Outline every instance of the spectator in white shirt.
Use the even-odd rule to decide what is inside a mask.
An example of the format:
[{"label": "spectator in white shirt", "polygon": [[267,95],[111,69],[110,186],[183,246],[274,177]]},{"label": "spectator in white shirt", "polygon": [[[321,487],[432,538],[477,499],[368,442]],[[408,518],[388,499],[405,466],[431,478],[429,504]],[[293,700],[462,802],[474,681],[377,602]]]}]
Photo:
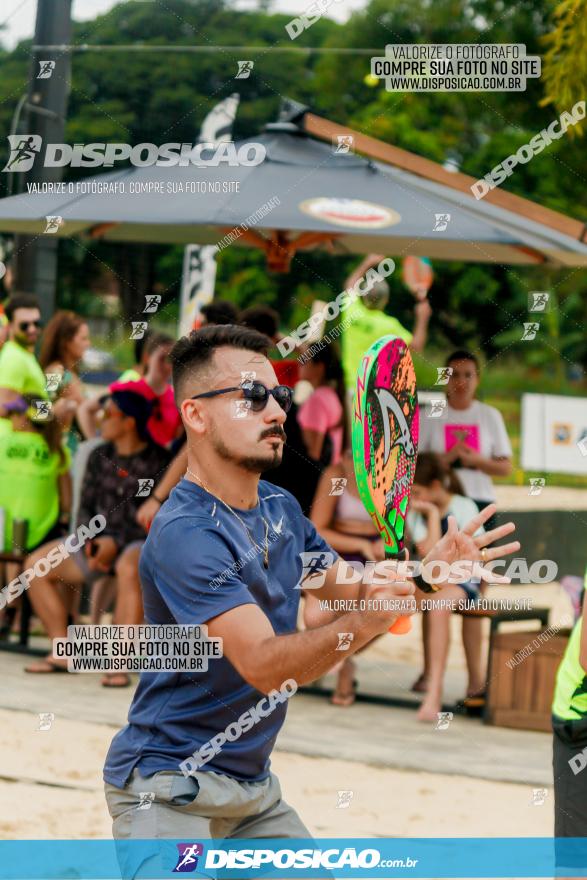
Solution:
[{"label": "spectator in white shirt", "polygon": [[[474,398],[479,382],[479,366],[477,358],[469,352],[461,350],[452,353],[445,365],[452,370],[446,388],[447,404],[439,417],[433,417],[426,413],[420,422],[419,451],[438,453],[444,462],[455,470],[463,487],[466,496],[473,499],[481,510],[495,501],[495,495],[492,476],[508,476],[512,468],[512,449],[501,414],[498,410]],[[486,529],[493,528],[492,523],[487,522]]]},{"label": "spectator in white shirt", "polygon": [[[456,473],[467,497],[473,499],[480,511],[496,500],[492,477],[509,475],[512,469],[512,450],[501,413],[495,408],[479,401],[475,397],[479,381],[479,363],[474,354],[464,350],[457,350],[451,354],[446,363],[451,372],[446,388],[447,404],[439,417],[431,417],[428,412],[420,418],[419,452],[433,452],[439,454],[443,462]],[[470,679],[471,671],[479,668],[482,637],[482,619],[475,617],[464,617],[462,634]],[[467,709],[477,710],[482,708],[484,697],[470,684],[464,702]],[[412,688],[417,692],[426,692],[429,678],[428,664],[425,657],[425,669]],[[491,516],[484,526],[488,531],[495,527],[495,517]],[[427,615],[424,615],[424,632],[427,627]]]}]

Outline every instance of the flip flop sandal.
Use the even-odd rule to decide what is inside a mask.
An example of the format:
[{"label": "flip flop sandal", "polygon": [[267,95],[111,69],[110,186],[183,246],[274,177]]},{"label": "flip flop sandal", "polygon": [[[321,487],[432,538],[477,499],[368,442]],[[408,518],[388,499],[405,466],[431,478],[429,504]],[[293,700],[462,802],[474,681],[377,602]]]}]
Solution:
[{"label": "flip flop sandal", "polygon": [[340,691],[335,691],[330,699],[331,704],[338,707],[345,708],[352,706],[356,699],[356,689],[358,683],[356,679],[353,679],[352,690],[344,692]]},{"label": "flip flop sandal", "polygon": [[[107,676],[104,677],[101,682],[102,687],[109,688],[125,688],[131,685],[131,681],[130,676],[125,673],[117,673],[112,676],[120,678],[120,683],[113,683],[109,677]],[[121,680],[124,678],[124,681]]]},{"label": "flip flop sandal", "polygon": [[31,674],[53,674],[68,673],[68,669],[58,664],[54,663],[49,660],[44,660],[26,667],[24,671]]}]

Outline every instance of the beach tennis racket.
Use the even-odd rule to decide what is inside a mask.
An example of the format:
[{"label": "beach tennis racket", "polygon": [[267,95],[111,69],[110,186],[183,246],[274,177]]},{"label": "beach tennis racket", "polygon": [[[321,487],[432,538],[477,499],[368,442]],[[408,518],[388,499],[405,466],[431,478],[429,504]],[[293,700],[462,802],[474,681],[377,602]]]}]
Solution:
[{"label": "beach tennis racket", "polygon": [[[384,543],[386,559],[405,558],[405,521],[416,464],[419,429],[419,418],[415,372],[413,363],[407,344],[399,337],[385,336],[373,344],[365,354],[359,367],[353,407],[352,432],[353,461],[359,495]],[[410,617],[399,617],[390,629],[392,633],[401,634],[411,631]]]}]

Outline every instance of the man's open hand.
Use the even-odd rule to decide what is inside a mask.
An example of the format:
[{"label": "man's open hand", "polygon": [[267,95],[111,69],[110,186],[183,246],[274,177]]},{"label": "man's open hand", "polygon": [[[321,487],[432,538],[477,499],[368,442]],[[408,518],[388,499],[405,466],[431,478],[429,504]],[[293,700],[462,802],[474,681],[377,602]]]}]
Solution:
[{"label": "man's open hand", "polygon": [[[496,511],[496,505],[491,504],[478,514],[459,532],[454,516],[448,516],[448,530],[428,553],[423,563],[445,562],[450,565],[457,561],[468,561],[475,562],[480,560],[484,563],[512,554],[520,549],[520,544],[517,540],[498,547],[489,548],[488,545],[514,532],[516,528],[514,522],[509,522],[487,532],[482,533],[474,537],[475,533]],[[511,578],[494,574],[491,570],[482,567],[477,570],[480,576],[495,583],[510,584]]]}]

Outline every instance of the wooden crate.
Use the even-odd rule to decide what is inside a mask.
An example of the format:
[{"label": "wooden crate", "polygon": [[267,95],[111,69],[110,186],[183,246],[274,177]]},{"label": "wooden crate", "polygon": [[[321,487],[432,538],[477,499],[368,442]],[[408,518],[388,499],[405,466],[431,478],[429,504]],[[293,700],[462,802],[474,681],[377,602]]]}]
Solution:
[{"label": "wooden crate", "polygon": [[[556,673],[567,644],[569,632],[560,630],[555,636],[548,631],[528,632],[496,632],[491,640],[488,697],[485,723],[507,727],[543,731],[551,731],[551,711]],[[510,667],[506,664],[516,662],[516,654],[522,651],[528,655]],[[538,638],[542,635],[543,642]]]}]

